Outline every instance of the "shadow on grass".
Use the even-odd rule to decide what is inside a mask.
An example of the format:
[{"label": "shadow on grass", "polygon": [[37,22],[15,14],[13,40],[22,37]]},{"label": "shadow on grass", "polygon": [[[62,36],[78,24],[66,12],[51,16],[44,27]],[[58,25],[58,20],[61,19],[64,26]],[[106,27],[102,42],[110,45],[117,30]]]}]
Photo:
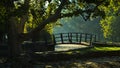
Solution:
[{"label": "shadow on grass", "polygon": [[69,60],[74,59],[80,59],[81,60],[91,58],[101,57],[114,56],[120,56],[120,47],[86,47],[88,48],[83,48],[77,49],[66,51],[61,51],[55,52],[57,51],[51,52],[44,52],[38,53],[40,52],[36,52],[33,54],[32,55],[33,60],[32,58],[33,61],[49,62],[50,60],[50,62],[54,61],[52,62],[57,61]]}]

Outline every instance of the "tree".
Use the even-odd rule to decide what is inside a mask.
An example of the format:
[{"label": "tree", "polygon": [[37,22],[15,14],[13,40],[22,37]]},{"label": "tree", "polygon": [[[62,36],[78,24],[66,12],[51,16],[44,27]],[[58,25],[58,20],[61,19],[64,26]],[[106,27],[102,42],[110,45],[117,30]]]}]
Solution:
[{"label": "tree", "polygon": [[119,17],[120,19],[120,1],[116,0],[110,0],[109,2],[108,0],[108,5],[107,6],[104,4],[100,5],[99,8],[100,10],[105,12],[105,16],[104,17],[101,21],[101,24],[104,35],[105,38],[109,39],[109,41],[115,42],[120,41],[120,34],[119,36],[120,32],[119,29],[120,31],[119,26],[120,28],[119,24],[120,26],[119,22],[120,23]]},{"label": "tree", "polygon": [[5,15],[6,17],[5,12],[5,8],[2,6],[0,6],[0,22],[1,20],[0,25],[0,45],[3,41],[3,38],[5,34],[6,30],[5,29],[5,25],[4,20],[5,22]]},{"label": "tree", "polygon": [[[20,46],[21,42],[22,42],[27,39],[34,38],[35,35],[37,34],[48,25],[52,23],[55,23],[58,19],[66,17],[69,17],[81,15],[82,16],[84,20],[89,20],[90,18],[94,18],[98,16],[100,16],[104,17],[104,11],[100,11],[98,8],[98,6],[102,4],[106,4],[108,3],[107,0],[74,0],[0,0],[0,6],[2,6],[4,7],[6,12],[4,13],[6,14],[5,19],[2,19],[5,21],[7,28],[8,42],[10,50],[11,56],[11,58],[14,58],[20,54],[21,52]],[[32,23],[32,27],[33,27],[28,33],[24,33],[24,29],[26,24],[29,24]],[[32,20],[30,19],[31,17],[32,19]]]}]

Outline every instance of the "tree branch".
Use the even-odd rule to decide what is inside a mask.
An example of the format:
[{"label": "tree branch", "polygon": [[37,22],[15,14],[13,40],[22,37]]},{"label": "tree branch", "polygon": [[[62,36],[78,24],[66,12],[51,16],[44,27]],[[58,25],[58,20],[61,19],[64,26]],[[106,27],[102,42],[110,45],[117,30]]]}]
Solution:
[{"label": "tree branch", "polygon": [[42,30],[45,26],[51,22],[56,21],[59,17],[61,13],[61,11],[66,4],[66,0],[61,0],[61,4],[60,5],[56,11],[54,15],[52,15],[42,22],[34,29],[28,34],[32,35],[36,32],[38,32]]}]

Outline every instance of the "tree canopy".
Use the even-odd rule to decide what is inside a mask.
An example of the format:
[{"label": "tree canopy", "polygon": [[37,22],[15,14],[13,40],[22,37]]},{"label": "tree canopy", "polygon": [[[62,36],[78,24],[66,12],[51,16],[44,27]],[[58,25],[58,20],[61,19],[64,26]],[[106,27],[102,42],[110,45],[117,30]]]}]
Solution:
[{"label": "tree canopy", "polygon": [[49,23],[54,23],[59,19],[66,17],[78,16],[81,15],[85,21],[90,19],[95,18],[99,16],[103,18],[101,21],[101,25],[103,28],[104,36],[107,37],[112,34],[111,31],[115,31],[108,28],[112,26],[104,26],[105,24],[105,20],[111,21],[114,18],[112,17],[116,17],[115,15],[119,16],[119,6],[120,1],[118,0],[1,0],[0,3],[1,10],[1,14],[2,14],[0,18],[1,20],[1,24],[3,24],[3,26],[1,25],[2,26],[1,28],[4,32],[4,23],[2,22],[6,22],[6,19],[12,19],[10,18],[14,17],[14,21],[16,21],[16,31],[21,34],[25,32],[25,28],[27,29],[26,32],[28,32],[28,34],[33,34],[34,32],[38,32],[44,28],[47,27],[47,30],[51,30],[49,29],[54,25]]},{"label": "tree canopy", "polygon": [[[45,25],[49,23],[48,21],[52,22],[56,22],[58,18],[59,19],[64,17],[68,17],[81,15],[84,19],[85,20],[87,20],[91,18],[92,17],[101,15],[102,16],[104,15],[100,13],[104,13],[98,9],[97,6],[101,5],[99,4],[107,3],[107,1],[101,0],[90,0],[92,1],[84,0],[64,0],[66,1],[62,0],[5,0],[7,1],[1,0],[1,4],[6,10],[9,17],[14,16],[19,18],[19,20],[18,21],[23,19],[20,19],[23,15],[26,15],[29,19],[25,20],[28,22],[33,22],[38,25],[38,27],[33,30],[33,31],[38,30],[41,28],[41,29],[45,27]],[[41,25],[43,26],[41,27],[40,27]],[[48,22],[46,23],[43,22]],[[41,23],[45,23],[43,24]]]}]

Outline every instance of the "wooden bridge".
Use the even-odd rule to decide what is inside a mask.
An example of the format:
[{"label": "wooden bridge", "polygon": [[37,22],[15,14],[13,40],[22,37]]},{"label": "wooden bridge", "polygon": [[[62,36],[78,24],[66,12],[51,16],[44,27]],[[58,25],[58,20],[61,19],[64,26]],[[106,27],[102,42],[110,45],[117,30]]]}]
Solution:
[{"label": "wooden bridge", "polygon": [[83,33],[58,33],[60,34],[55,34],[53,35],[54,43],[57,44],[87,44],[91,45],[93,41],[94,42],[98,41],[97,36],[93,34]]}]

